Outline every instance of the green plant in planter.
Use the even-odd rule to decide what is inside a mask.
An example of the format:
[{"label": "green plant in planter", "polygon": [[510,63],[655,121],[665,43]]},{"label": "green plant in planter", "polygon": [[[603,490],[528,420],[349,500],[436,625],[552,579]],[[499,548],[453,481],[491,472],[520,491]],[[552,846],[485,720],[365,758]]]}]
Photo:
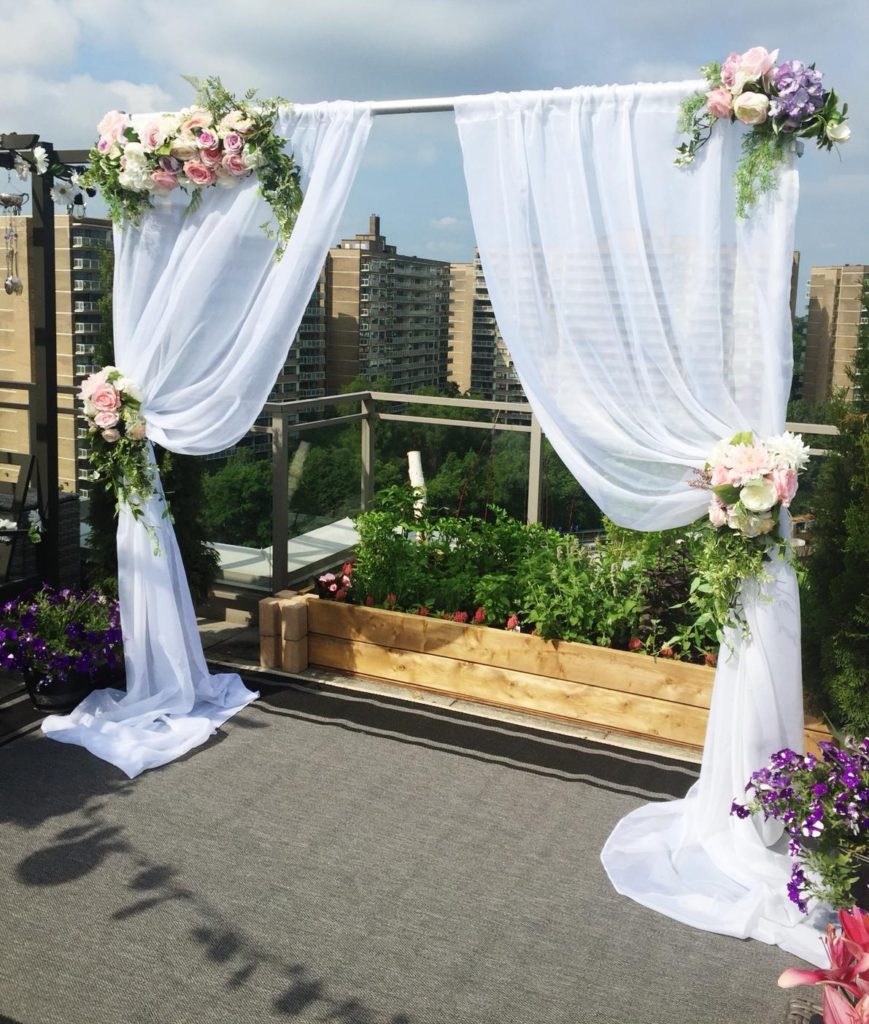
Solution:
[{"label": "green plant in planter", "polygon": [[488,518],[447,516],[431,506],[415,507],[417,496],[409,487],[392,487],[380,492],[375,508],[357,517],[358,543],[351,600],[411,612],[423,611],[501,627],[517,624],[542,636],[704,661],[717,646],[716,635],[730,609],[725,599],[733,577],[706,550],[705,532],[694,528],[656,533],[638,533],[606,523],[606,541],[588,547],[575,537],[514,519],[501,509],[490,508]]}]

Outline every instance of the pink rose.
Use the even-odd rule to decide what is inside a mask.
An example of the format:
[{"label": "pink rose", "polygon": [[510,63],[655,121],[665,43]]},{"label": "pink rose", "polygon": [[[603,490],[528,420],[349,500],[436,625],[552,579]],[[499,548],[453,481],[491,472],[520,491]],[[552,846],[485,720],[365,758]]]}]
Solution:
[{"label": "pink rose", "polygon": [[727,524],[726,505],[716,497],[712,497],[708,511],[708,517],[713,527],[720,528]]},{"label": "pink rose", "polygon": [[219,147],[219,137],[215,132],[207,128],[203,128],[200,132],[198,138],[198,144],[201,149],[209,150]]},{"label": "pink rose", "polygon": [[741,94],[734,100],[733,111],[738,120],[747,125],[755,125],[760,124],[767,120],[769,104],[769,98],[761,93],[746,92]]},{"label": "pink rose", "polygon": [[222,152],[218,145],[212,148],[204,149],[199,152],[199,159],[202,164],[209,168],[215,168],[221,163],[222,157]]},{"label": "pink rose", "polygon": [[200,187],[205,187],[214,183],[215,177],[213,171],[200,162],[193,160],[189,160],[182,165],[184,173],[188,180],[193,184]]},{"label": "pink rose", "polygon": [[248,175],[250,169],[245,164],[241,153],[228,153],[223,157],[222,164],[223,168],[231,175],[236,176]]},{"label": "pink rose", "polygon": [[120,432],[116,429],[107,429],[102,431],[102,436],[104,440],[110,443],[116,442],[121,438]]},{"label": "pink rose", "polygon": [[93,391],[89,397],[89,399],[98,412],[115,412],[121,407],[121,401],[120,394],[110,383],[104,382],[98,385]]},{"label": "pink rose", "polygon": [[94,416],[94,423],[99,427],[103,429],[112,428],[117,426],[119,419],[117,412],[101,411]]},{"label": "pink rose", "polygon": [[148,122],[141,135],[141,142],[144,148],[148,151],[152,151],[157,149],[164,144],[166,138],[166,134],[164,129],[158,121]]},{"label": "pink rose", "polygon": [[82,381],[80,388],[79,398],[83,400],[88,400],[100,385],[105,383],[110,368],[106,367],[99,371],[90,375]]},{"label": "pink rose", "polygon": [[155,190],[164,191],[170,191],[178,186],[179,183],[176,175],[167,170],[159,169],[151,172],[151,180],[154,186]]},{"label": "pink rose", "polygon": [[194,129],[206,129],[211,127],[213,120],[210,112],[201,108],[194,108],[189,111],[188,115],[182,122],[179,130],[180,134],[189,137],[194,134]]},{"label": "pink rose", "polygon": [[732,100],[730,92],[725,87],[719,87],[707,93],[707,106],[710,112],[715,116],[719,118],[726,118],[730,116],[732,108]]},{"label": "pink rose", "polygon": [[97,129],[100,136],[101,140],[106,140],[110,143],[124,138],[124,133],[127,127],[131,126],[131,121],[128,115],[120,111],[115,110],[107,113],[100,122]]},{"label": "pink rose", "polygon": [[739,54],[735,53],[731,53],[722,65],[721,72],[721,78],[723,83],[727,86],[732,86],[735,80],[736,74],[741,58]]},{"label": "pink rose", "polygon": [[223,140],[224,149],[228,152],[240,152],[244,146],[244,138],[239,132],[231,131],[226,133]]},{"label": "pink rose", "polygon": [[777,499],[783,506],[788,507],[796,494],[798,487],[798,481],[797,472],[792,468],[789,467],[784,469],[775,469],[772,474],[772,478],[776,489]]},{"label": "pink rose", "polygon": [[745,76],[746,80],[755,81],[768,74],[773,68],[778,57],[779,49],[774,50],[770,53],[763,47],[752,47],[741,56],[737,73]]}]

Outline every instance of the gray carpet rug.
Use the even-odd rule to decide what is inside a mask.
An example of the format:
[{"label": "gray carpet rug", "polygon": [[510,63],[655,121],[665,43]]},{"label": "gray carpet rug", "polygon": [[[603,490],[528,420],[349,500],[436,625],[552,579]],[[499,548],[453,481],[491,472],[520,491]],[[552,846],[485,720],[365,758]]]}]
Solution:
[{"label": "gray carpet rug", "polygon": [[696,931],[639,907],[612,891],[599,863],[599,850],[616,820],[649,797],[685,792],[693,769],[644,755],[353,693],[323,693],[300,687],[273,692],[228,723],[213,740],[181,761],[131,780],[85,752],[31,733],[0,748],[0,1013],[22,1024],[153,1024],[287,1022],[350,1024],[780,1024],[788,995],[776,987],[776,976],[795,959],[776,948]]}]

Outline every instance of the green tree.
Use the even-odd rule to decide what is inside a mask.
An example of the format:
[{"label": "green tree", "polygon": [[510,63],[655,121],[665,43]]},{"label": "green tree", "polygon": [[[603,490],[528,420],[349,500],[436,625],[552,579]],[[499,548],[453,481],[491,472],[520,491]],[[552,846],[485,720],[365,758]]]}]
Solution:
[{"label": "green tree", "polygon": [[257,548],[265,547],[271,543],[272,470],[270,461],[255,458],[246,449],[237,449],[227,460],[225,464],[214,472],[204,476],[202,480],[204,526],[211,537],[224,543]]}]

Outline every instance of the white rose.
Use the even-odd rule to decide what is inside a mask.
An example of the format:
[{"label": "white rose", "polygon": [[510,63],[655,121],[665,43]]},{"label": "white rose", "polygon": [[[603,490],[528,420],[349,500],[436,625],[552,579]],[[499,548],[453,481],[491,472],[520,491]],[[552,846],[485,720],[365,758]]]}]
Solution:
[{"label": "white rose", "polygon": [[831,124],[826,124],[825,133],[828,139],[835,143],[843,143],[849,140],[851,133],[850,127],[843,123],[835,123]]},{"label": "white rose", "polygon": [[261,166],[264,162],[264,157],[260,150],[253,150],[246,148],[242,155],[243,162],[245,166],[251,169],[255,169]]},{"label": "white rose", "polygon": [[198,148],[194,140],[175,138],[170,145],[170,154],[177,159],[184,161],[192,159],[198,153]]},{"label": "white rose", "polygon": [[743,123],[749,125],[761,124],[767,120],[769,104],[769,98],[761,93],[746,92],[740,95],[734,100],[733,109],[734,115]]},{"label": "white rose", "polygon": [[747,513],[742,521],[740,529],[744,536],[751,538],[766,534],[772,531],[775,527],[775,520],[771,514],[763,514],[759,515]]},{"label": "white rose", "polygon": [[147,162],[147,155],[142,143],[130,141],[124,149],[124,155],[126,162],[126,169],[139,168],[143,168]]},{"label": "white rose", "polygon": [[131,191],[142,192],[147,191],[150,184],[150,179],[134,169],[125,169],[118,174],[118,182],[122,187]]},{"label": "white rose", "polygon": [[740,500],[743,506],[750,512],[757,513],[767,512],[778,502],[777,492],[774,482],[766,477],[762,477],[750,481],[741,488],[740,495]]}]

